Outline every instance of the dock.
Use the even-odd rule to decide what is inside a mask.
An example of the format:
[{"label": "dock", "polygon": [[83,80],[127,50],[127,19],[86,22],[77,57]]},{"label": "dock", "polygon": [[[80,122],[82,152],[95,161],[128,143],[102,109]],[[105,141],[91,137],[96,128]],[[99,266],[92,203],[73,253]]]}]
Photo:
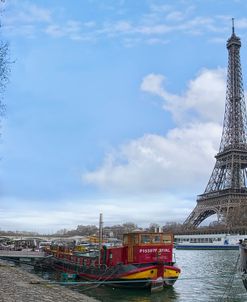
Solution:
[{"label": "dock", "polygon": [[62,302],[100,302],[95,299],[61,286],[44,282],[44,279],[25,271],[18,267],[12,266],[6,262],[0,260],[0,301],[3,302],[35,302],[33,301],[51,302],[57,301]]},{"label": "dock", "polygon": [[0,250],[0,258],[31,258],[29,259],[36,258],[45,258],[46,256],[45,252],[32,251],[28,251],[22,250],[22,251],[4,250]]}]

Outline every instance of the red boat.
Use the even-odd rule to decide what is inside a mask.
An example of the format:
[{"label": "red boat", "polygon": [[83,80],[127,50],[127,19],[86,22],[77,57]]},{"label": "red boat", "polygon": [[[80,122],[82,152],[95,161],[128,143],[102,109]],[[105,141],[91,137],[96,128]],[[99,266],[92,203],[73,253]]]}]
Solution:
[{"label": "red boat", "polygon": [[173,235],[169,234],[149,232],[134,232],[123,235],[123,245],[115,247],[103,245],[96,250],[92,250],[87,247],[82,251],[78,250],[78,247],[70,248],[63,246],[51,246],[49,252],[52,256],[53,266],[69,274],[73,274],[82,279],[91,280],[104,284],[109,284],[116,287],[120,287],[151,288],[152,290],[163,289],[163,287],[173,285],[180,275],[180,269],[174,265],[173,258]]}]

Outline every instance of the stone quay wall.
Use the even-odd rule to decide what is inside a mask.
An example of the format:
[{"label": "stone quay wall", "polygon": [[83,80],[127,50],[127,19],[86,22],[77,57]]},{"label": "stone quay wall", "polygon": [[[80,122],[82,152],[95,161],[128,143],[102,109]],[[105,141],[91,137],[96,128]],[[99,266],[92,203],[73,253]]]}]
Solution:
[{"label": "stone quay wall", "polygon": [[67,302],[99,302],[95,299],[61,286],[45,282],[45,280],[37,276],[25,271],[20,268],[12,266],[6,262],[0,260],[0,302]]}]

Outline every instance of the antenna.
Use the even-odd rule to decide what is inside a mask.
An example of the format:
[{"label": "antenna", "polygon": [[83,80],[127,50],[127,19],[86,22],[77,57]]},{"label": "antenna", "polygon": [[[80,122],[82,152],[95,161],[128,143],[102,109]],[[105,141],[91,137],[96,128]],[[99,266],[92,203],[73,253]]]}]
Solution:
[{"label": "antenna", "polygon": [[235,34],[234,29],[234,18],[232,18],[232,34],[234,35]]}]

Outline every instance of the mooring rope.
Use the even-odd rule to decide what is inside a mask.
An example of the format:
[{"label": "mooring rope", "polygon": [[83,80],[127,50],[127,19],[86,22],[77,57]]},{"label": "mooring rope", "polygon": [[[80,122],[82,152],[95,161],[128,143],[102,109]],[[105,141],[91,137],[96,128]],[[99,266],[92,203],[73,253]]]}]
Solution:
[{"label": "mooring rope", "polygon": [[[96,285],[86,288],[82,291],[84,291],[95,288],[99,287],[101,285],[106,283],[109,278],[110,278],[117,272],[118,268],[118,267],[114,270],[113,270],[111,274],[107,276],[106,277],[105,279],[101,280],[100,280],[104,274],[100,276],[99,277],[95,283],[97,283]],[[109,268],[108,270],[107,269],[105,273],[108,272]]]}]

